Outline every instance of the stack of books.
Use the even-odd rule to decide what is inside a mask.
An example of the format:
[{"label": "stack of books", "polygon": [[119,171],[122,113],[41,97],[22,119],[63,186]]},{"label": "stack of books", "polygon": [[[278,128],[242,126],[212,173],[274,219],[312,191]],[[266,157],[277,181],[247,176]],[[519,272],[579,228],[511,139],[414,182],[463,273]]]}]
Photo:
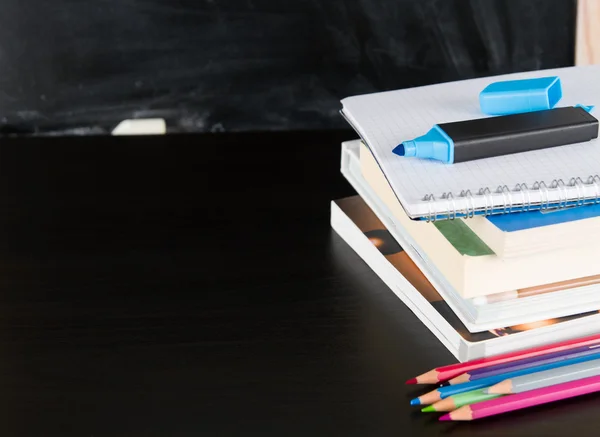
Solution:
[{"label": "stack of books", "polygon": [[357,196],[331,201],[331,226],[389,287],[461,362],[582,337],[600,332],[600,146],[598,140],[450,164],[433,160],[402,157],[392,152],[399,143],[420,136],[436,124],[487,117],[481,113],[479,93],[492,82],[546,76],[560,76],[563,96],[557,107],[600,103],[600,66],[585,66],[498,76],[350,97],[343,100],[342,114],[357,133],[357,139],[342,144],[341,173],[356,190]]}]

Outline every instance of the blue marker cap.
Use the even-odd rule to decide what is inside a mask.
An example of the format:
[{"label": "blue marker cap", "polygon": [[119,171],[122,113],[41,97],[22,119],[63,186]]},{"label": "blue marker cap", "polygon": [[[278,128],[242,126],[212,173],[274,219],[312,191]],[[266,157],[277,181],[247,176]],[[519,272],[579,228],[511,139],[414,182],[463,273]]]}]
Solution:
[{"label": "blue marker cap", "polygon": [[552,109],[562,97],[562,90],[560,78],[556,76],[539,78],[516,80],[494,82],[481,91],[479,98],[481,111],[486,114],[493,115],[504,115],[536,111],[541,110]]}]

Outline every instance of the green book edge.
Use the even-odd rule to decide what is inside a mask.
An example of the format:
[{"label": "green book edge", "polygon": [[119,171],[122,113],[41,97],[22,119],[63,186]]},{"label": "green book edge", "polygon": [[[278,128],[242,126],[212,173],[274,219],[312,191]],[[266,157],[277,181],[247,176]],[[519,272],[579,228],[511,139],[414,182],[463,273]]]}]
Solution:
[{"label": "green book edge", "polygon": [[494,255],[495,253],[460,219],[455,219],[453,220],[445,220],[433,222],[434,225],[461,255],[474,256]]}]

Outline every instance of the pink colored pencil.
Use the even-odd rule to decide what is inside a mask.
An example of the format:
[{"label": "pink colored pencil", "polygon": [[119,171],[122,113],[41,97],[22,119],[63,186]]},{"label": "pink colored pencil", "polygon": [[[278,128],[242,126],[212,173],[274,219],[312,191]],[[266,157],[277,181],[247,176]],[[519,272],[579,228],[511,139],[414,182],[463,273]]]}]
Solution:
[{"label": "pink colored pencil", "polygon": [[550,353],[563,351],[586,345],[600,344],[600,333],[589,337],[569,340],[561,342],[519,351],[479,359],[467,362],[454,364],[433,369],[432,370],[407,381],[407,384],[434,384],[451,379],[462,374],[473,370],[491,366],[539,356]]},{"label": "pink colored pencil", "polygon": [[544,404],[600,391],[600,376],[594,376],[582,379],[524,392],[470,405],[464,406],[450,413],[440,417],[440,421],[469,421]]}]

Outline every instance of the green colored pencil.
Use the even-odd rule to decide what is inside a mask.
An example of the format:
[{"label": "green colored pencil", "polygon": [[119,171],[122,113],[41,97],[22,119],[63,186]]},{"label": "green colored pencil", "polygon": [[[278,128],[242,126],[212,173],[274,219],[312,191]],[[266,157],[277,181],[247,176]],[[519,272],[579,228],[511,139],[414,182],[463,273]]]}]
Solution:
[{"label": "green colored pencil", "polygon": [[452,411],[463,406],[473,404],[479,402],[496,398],[502,395],[484,393],[484,389],[475,390],[455,395],[444,399],[426,407],[421,410],[423,412],[447,412]]}]

